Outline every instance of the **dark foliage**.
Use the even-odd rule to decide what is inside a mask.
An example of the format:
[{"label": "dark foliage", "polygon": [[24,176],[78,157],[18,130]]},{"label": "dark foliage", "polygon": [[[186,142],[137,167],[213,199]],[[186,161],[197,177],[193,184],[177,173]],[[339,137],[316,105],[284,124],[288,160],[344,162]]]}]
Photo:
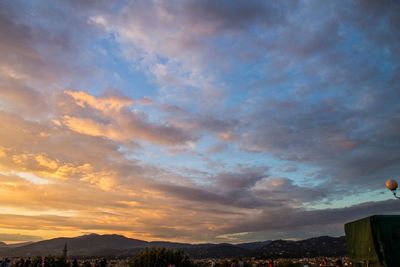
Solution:
[{"label": "dark foliage", "polygon": [[47,257],[36,256],[28,259],[20,259],[19,261],[15,262],[13,266],[16,267],[70,267],[70,265],[66,260],[64,257],[47,256]]},{"label": "dark foliage", "polygon": [[148,248],[141,252],[130,260],[129,267],[166,267],[169,265],[174,265],[177,267],[190,267],[194,266],[192,262],[188,256],[181,250],[177,250],[162,248],[158,248],[152,247],[154,248]]},{"label": "dark foliage", "polygon": [[257,251],[253,255],[259,258],[289,258],[312,257],[328,256],[331,257],[341,257],[346,255],[346,248],[345,237],[340,237],[338,238],[323,236],[322,237],[312,238],[304,240],[298,241],[292,241],[280,240],[274,241],[262,248]]}]

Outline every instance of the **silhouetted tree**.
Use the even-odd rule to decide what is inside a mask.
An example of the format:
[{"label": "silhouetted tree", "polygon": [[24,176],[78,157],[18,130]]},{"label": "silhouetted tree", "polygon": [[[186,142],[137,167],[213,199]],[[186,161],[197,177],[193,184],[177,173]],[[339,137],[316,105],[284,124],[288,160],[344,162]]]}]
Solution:
[{"label": "silhouetted tree", "polygon": [[[38,256],[34,256],[36,257],[32,257],[32,259],[29,259],[25,261],[25,266],[26,266],[29,267],[70,267],[70,265],[66,260],[65,258],[61,256],[61,257],[48,256],[44,257]],[[27,263],[29,263],[29,265],[27,266]]]},{"label": "silhouetted tree", "polygon": [[32,257],[32,259],[30,261],[29,267],[38,267],[40,266],[42,261],[42,257],[38,256],[34,256],[36,257]]},{"label": "silhouetted tree", "polygon": [[192,262],[188,256],[181,250],[174,250],[163,248],[148,248],[138,254],[129,261],[129,267],[166,267],[169,265],[174,265],[177,267],[190,267],[194,266]]}]

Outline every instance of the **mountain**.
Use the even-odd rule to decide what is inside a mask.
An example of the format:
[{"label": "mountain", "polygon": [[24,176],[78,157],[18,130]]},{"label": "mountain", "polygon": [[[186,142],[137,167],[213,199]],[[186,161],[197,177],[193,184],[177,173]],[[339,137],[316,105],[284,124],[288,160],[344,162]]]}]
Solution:
[{"label": "mountain", "polygon": [[21,257],[55,255],[61,255],[63,248],[67,243],[68,255],[72,257],[126,257],[134,255],[147,247],[162,247],[178,249],[182,249],[193,258],[218,258],[241,257],[289,257],[340,256],[345,255],[345,241],[344,237],[337,238],[329,237],[320,237],[297,241],[280,240],[237,244],[229,244],[225,243],[217,244],[197,244],[166,242],[160,241],[149,242],[141,240],[128,238],[120,235],[105,235],[91,234],[72,238],[67,238],[63,237],[26,244],[20,244],[16,246],[5,245],[0,245],[0,257]]},{"label": "mountain", "polygon": [[178,243],[174,242],[160,241],[151,241],[153,242],[148,242],[147,246],[152,247],[161,247],[170,248],[175,249],[173,248],[179,249],[177,248],[181,249],[191,247],[194,245],[187,243]]},{"label": "mountain", "polygon": [[231,244],[224,243],[220,244],[203,244],[195,245],[182,249],[193,258],[201,259],[202,258],[221,258],[244,257],[249,255],[249,250]]},{"label": "mountain", "polygon": [[35,242],[24,242],[20,243],[10,244],[5,245],[9,248],[15,248],[28,245],[33,243]]},{"label": "mountain", "polygon": [[235,245],[237,246],[245,249],[252,250],[258,249],[266,246],[272,242],[273,241],[270,240],[266,241],[256,242],[246,243],[242,243]]},{"label": "mountain", "polygon": [[9,244],[0,241],[0,255],[6,255],[6,256],[10,255],[12,250],[19,247],[28,245],[34,243],[32,242],[26,242],[13,244]]},{"label": "mountain", "polygon": [[[36,255],[60,255],[66,243],[67,245],[69,255],[80,256],[92,256],[103,255],[107,256],[115,254],[123,254],[134,248],[141,248],[146,246],[148,242],[140,240],[132,239],[119,235],[103,235],[91,234],[72,238],[57,238],[33,243],[23,246],[7,250],[8,256],[11,257],[24,257]],[[3,254],[0,250],[0,255]]]},{"label": "mountain", "polygon": [[322,236],[320,237],[313,238],[297,241],[277,240],[271,242],[265,246],[261,248],[257,249],[253,255],[257,257],[264,258],[290,258],[307,257],[330,256],[346,256],[346,242],[344,236],[335,238],[336,237]]}]

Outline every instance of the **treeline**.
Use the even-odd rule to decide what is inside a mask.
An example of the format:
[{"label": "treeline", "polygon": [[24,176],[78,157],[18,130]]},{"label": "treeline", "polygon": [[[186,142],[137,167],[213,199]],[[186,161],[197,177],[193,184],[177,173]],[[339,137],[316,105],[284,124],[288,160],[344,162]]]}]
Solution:
[{"label": "treeline", "polygon": [[93,263],[89,261],[85,260],[80,265],[76,259],[72,261],[67,261],[65,257],[47,256],[43,257],[39,256],[34,257],[25,259],[22,258],[12,263],[12,265],[10,261],[4,266],[0,266],[1,267],[107,267],[107,262],[105,258],[98,260],[94,261]]},{"label": "treeline", "polygon": [[194,264],[187,254],[186,254],[181,250],[175,250],[163,248],[147,248],[134,257],[129,261],[129,267],[152,267],[156,266],[163,267],[194,267]]},{"label": "treeline", "polygon": [[[220,267],[225,267],[238,266],[249,267],[254,266],[254,262],[259,260],[244,258],[217,260],[211,260],[204,261],[200,260],[194,261],[182,250],[153,247],[145,249],[138,254],[132,257],[127,263],[127,267],[202,267],[209,266],[212,261],[211,266]],[[32,258],[15,260],[12,263],[8,258],[4,261],[0,261],[0,267],[108,267],[107,259],[103,258],[90,261],[88,260],[79,260],[67,261],[65,257],[48,256],[44,257],[37,256]],[[274,266],[279,267],[294,267],[303,266],[302,264],[293,262],[290,260],[278,261]],[[257,262],[257,266],[267,266],[266,263]]]},{"label": "treeline", "polygon": [[16,261],[10,266],[15,267],[71,267],[71,264],[67,262],[65,258],[63,257],[48,256],[44,257],[38,256],[36,256],[31,258],[25,259],[21,259],[17,261]]},{"label": "treeline", "polygon": [[[195,267],[195,265],[188,255],[181,250],[179,250],[151,247],[153,248],[147,248],[136,255],[129,260],[128,265],[130,267]],[[28,258],[26,259],[22,258],[12,262],[8,259],[5,259],[3,265],[3,261],[0,261],[0,267],[109,267],[105,258],[92,261],[87,261],[87,260],[79,262],[75,259],[72,261],[67,261],[65,257],[48,256],[44,257],[38,256]]]}]

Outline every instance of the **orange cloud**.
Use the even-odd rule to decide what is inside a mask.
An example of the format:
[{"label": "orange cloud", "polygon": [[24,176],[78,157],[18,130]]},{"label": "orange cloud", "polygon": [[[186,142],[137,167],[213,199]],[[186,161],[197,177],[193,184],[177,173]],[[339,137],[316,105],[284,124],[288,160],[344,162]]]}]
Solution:
[{"label": "orange cloud", "polygon": [[[133,100],[119,97],[109,97],[107,98],[95,97],[87,93],[79,91],[65,91],[64,93],[72,98],[77,106],[81,108],[88,108],[85,116],[65,114],[58,120],[52,120],[57,125],[63,124],[71,130],[82,134],[99,137],[104,137],[115,141],[122,142],[132,141],[139,142],[144,141],[152,143],[167,145],[187,145],[196,139],[192,136],[190,131],[182,126],[174,125],[170,125],[167,123],[155,123],[148,120],[146,114],[135,111],[131,111],[127,108],[133,103]],[[100,111],[101,115],[95,112]]]},{"label": "orange cloud", "polygon": [[36,161],[42,166],[47,168],[51,170],[57,170],[59,167],[59,163],[55,160],[53,160],[49,158],[45,155],[44,154],[40,154],[35,156]]},{"label": "orange cloud", "polygon": [[129,106],[133,104],[133,100],[129,98],[123,97],[112,96],[108,97],[97,98],[85,92],[79,91],[65,90],[64,93],[68,95],[74,99],[79,106],[84,107],[90,107],[105,113],[113,112],[117,112],[124,108]]},{"label": "orange cloud", "polygon": [[91,119],[81,118],[69,116],[65,115],[62,120],[64,124],[70,129],[76,132],[92,136],[100,136],[107,137],[111,139],[122,141],[124,139],[121,134],[116,131],[112,125],[108,125],[99,123]]}]

